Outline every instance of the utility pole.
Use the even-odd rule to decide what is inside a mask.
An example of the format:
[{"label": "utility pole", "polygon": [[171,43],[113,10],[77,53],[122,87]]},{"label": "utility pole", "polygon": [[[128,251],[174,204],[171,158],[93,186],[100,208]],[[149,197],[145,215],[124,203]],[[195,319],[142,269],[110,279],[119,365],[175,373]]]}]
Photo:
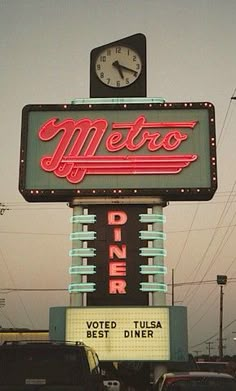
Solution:
[{"label": "utility pole", "polygon": [[223,359],[223,286],[226,285],[227,281],[227,276],[223,275],[217,275],[217,284],[220,285],[220,303],[219,328],[219,358],[221,362]]},{"label": "utility pole", "polygon": [[173,307],[175,302],[174,301],[174,269],[172,269],[172,305]]},{"label": "utility pole", "polygon": [[195,350],[194,352],[196,355],[196,359],[198,359],[199,355],[201,352],[202,351]]},{"label": "utility pole", "polygon": [[211,354],[211,344],[212,346],[213,342],[206,342],[206,345],[208,345],[208,354],[210,360]]},{"label": "utility pole", "polygon": [[220,315],[219,332],[219,356],[221,362],[223,358],[223,285],[221,285],[220,288]]}]

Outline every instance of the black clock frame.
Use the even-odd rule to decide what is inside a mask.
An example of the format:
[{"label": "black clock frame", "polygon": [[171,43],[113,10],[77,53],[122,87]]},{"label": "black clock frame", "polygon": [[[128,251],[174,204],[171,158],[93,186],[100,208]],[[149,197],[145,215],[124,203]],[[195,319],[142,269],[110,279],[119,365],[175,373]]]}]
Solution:
[{"label": "black clock frame", "polygon": [[[145,34],[139,33],[128,37],[118,40],[96,48],[91,51],[90,56],[90,98],[102,98],[125,97],[147,97],[147,90],[146,86],[147,84],[146,49],[146,39]],[[126,46],[136,51],[139,55],[142,62],[142,70],[138,79],[130,85],[126,87],[117,88],[108,86],[103,83],[99,79],[96,74],[95,67],[96,60],[100,52],[109,47],[114,46],[120,46],[118,45]]]}]

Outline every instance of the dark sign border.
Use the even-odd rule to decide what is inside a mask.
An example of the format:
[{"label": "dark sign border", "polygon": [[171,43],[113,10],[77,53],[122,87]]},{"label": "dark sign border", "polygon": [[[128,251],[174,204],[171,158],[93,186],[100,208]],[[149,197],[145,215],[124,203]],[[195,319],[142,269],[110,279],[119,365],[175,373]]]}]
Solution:
[{"label": "dark sign border", "polygon": [[[26,201],[33,202],[69,202],[76,198],[83,197],[134,197],[134,198],[146,196],[155,197],[159,197],[166,201],[203,201],[210,200],[213,196],[217,188],[216,142],[215,135],[215,115],[214,104],[207,102],[159,103],[152,103],[151,98],[149,103],[120,103],[62,104],[37,104],[27,105],[23,108],[22,113],[21,145],[20,150],[19,190]],[[65,112],[101,110],[141,110],[153,110],[164,109],[173,110],[204,109],[208,110],[209,115],[210,163],[211,187],[178,188],[152,189],[123,189],[118,191],[117,189],[96,189],[96,191],[92,189],[44,189],[42,190],[26,188],[26,168],[28,125],[28,121],[29,113],[33,111],[63,111]]]}]

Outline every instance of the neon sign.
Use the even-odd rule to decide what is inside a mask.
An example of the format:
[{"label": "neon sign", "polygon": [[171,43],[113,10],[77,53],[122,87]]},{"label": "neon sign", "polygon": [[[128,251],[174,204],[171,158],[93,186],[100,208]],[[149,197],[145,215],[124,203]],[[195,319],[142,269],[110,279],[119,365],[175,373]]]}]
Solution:
[{"label": "neon sign", "polygon": [[[52,155],[42,157],[40,163],[42,170],[49,172],[53,172],[58,178],[65,178],[71,183],[78,183],[82,181],[86,174],[96,175],[115,174],[133,175],[136,174],[176,174],[180,172],[192,162],[197,159],[197,154],[158,155],[152,156],[148,155],[121,155],[117,156],[105,155],[95,155],[104,136],[109,128],[109,123],[105,118],[93,120],[85,118],[79,120],[67,119],[59,122],[57,118],[52,118],[42,125],[39,131],[39,139],[43,141],[50,141],[61,133],[60,139]],[[126,150],[130,152],[139,151],[145,144],[150,154],[164,148],[165,151],[176,151],[183,141],[188,139],[188,135],[176,129],[187,128],[194,129],[198,121],[172,122],[147,122],[145,116],[141,115],[134,122],[128,123],[112,123],[112,131],[116,129],[118,131],[108,134],[105,143],[105,147],[108,152],[113,153],[119,151]],[[152,133],[149,129],[172,129],[163,135],[158,131]],[[124,136],[119,130],[128,129],[128,133]]]},{"label": "neon sign", "polygon": [[[127,221],[128,217],[125,211],[108,211],[108,225],[113,226],[113,239],[116,244],[109,244],[109,277],[116,277],[116,279],[109,279],[109,294],[126,294],[126,282],[124,278],[127,275],[126,256],[127,258],[127,244],[118,245],[117,242],[120,242],[122,238],[121,233],[121,225],[124,225]],[[115,257],[118,260],[114,260]],[[122,276],[123,278],[117,278]]]},{"label": "neon sign", "polygon": [[[148,292],[141,291],[141,284],[148,282],[148,275],[140,272],[140,266],[147,263],[147,257],[144,257],[139,254],[139,248],[147,244],[147,240],[139,238],[139,232],[143,229],[147,229],[147,224],[140,221],[139,215],[147,212],[147,206],[139,205],[89,205],[87,208],[88,215],[96,215],[96,221],[88,226],[88,233],[91,229],[96,232],[96,239],[89,241],[89,247],[95,248],[95,256],[87,258],[86,268],[96,264],[96,273],[87,274],[87,283],[94,284],[94,292],[88,291],[87,296],[87,305],[148,305]],[[80,242],[78,245],[83,247]],[[73,263],[75,266],[76,259]]]},{"label": "neon sign", "polygon": [[208,200],[212,198],[217,188],[215,123],[214,106],[209,102],[188,103],[148,103],[148,97],[144,103],[94,103],[86,103],[66,105],[29,105],[24,107],[22,115],[22,124],[19,189],[24,198],[29,202],[56,201],[68,202],[77,197],[94,197],[140,196],[161,197],[165,200]]},{"label": "neon sign", "polygon": [[[167,292],[167,286],[164,282],[164,276],[167,272],[164,262],[166,251],[163,243],[166,236],[162,231],[162,223],[166,220],[162,214],[155,214],[150,206],[140,205],[89,205],[83,209],[83,214],[73,216],[71,222],[80,222],[80,231],[75,231],[69,236],[73,242],[73,248],[70,252],[70,256],[73,257],[72,265],[69,270],[71,277],[71,283],[68,288],[70,293],[87,293],[87,305],[146,305],[149,292]],[[153,226],[157,221],[160,223],[159,230],[155,230]],[[151,281],[148,276],[155,276],[158,275],[158,280]],[[87,276],[86,282],[81,280],[82,275]]]}]

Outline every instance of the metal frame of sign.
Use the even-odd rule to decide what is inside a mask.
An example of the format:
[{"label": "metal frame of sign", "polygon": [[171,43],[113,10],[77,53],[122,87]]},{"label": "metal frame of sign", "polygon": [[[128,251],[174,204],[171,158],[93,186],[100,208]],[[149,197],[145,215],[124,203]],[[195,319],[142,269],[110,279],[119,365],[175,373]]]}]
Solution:
[{"label": "metal frame of sign", "polygon": [[[20,160],[19,191],[28,202],[69,202],[76,198],[85,197],[131,197],[135,198],[142,197],[159,197],[166,201],[203,200],[211,200],[217,188],[215,124],[214,105],[208,102],[186,103],[151,103],[147,103],[105,103],[28,105],[23,108],[22,117]],[[120,153],[114,152],[118,140],[112,139],[110,135],[114,129],[109,129],[108,134],[113,149],[111,154],[106,150],[105,162],[101,168],[100,159],[105,157],[93,152],[89,158],[85,153],[74,157],[78,167],[82,159],[92,166],[88,186],[67,182],[65,178],[60,177],[60,172],[56,178],[57,186],[51,186],[50,182],[54,172],[43,172],[39,161],[36,162],[38,151],[42,142],[38,137],[39,129],[34,128],[35,124],[39,123],[41,127],[56,114],[63,119],[71,119],[75,121],[75,114],[86,113],[88,119],[91,112],[93,122],[96,111],[98,119],[105,112],[111,119],[111,111],[120,113],[127,120],[127,112],[132,115],[137,113],[141,131],[146,137],[145,143],[155,147],[162,137],[162,144],[170,144],[161,151],[153,149],[154,153],[146,150],[142,155],[142,163],[137,152],[133,153],[127,150]],[[167,176],[163,171],[157,180],[156,166],[160,167],[160,161],[156,159],[161,159],[161,166],[166,170],[166,161],[172,153],[172,161],[167,163],[173,168],[180,163],[175,161],[175,157],[180,157],[185,180],[172,187],[169,179],[173,173],[169,172]],[[207,157],[201,155],[192,150],[186,151],[187,142],[183,142],[184,147],[182,152],[182,139],[189,139],[193,136],[186,136],[186,131],[199,133],[191,145],[192,149],[200,142],[202,151],[206,151]],[[201,172],[197,172],[197,176],[202,179],[206,167],[208,172],[208,179],[203,184],[194,184],[196,171],[192,172],[192,167],[196,167],[196,160]],[[152,116],[154,111],[164,117],[160,122],[150,122],[142,113]],[[115,176],[123,175],[124,181],[118,180],[120,184],[116,187],[110,180]],[[114,169],[114,173],[110,168],[112,175],[104,175],[103,171],[107,170],[104,165],[109,162]],[[137,124],[133,119],[125,124],[130,133]],[[172,150],[174,142],[181,145],[176,156]],[[206,119],[202,127],[198,117],[203,111]],[[168,185],[156,186],[155,179],[159,184],[165,176]],[[124,130],[123,121],[115,124],[119,131]],[[40,179],[41,186],[37,186],[37,176],[45,176],[45,181]],[[153,133],[162,132],[164,128],[164,133],[160,133],[160,139],[154,139]],[[181,173],[173,175],[173,183],[176,183],[176,178],[182,178]],[[95,157],[98,161],[95,174],[101,175],[93,175]],[[33,178],[34,186],[28,183],[28,175]],[[70,157],[70,153],[64,157],[64,166]],[[191,187],[186,180],[186,176],[191,179]],[[154,172],[151,172],[150,164],[154,164]],[[54,122],[54,127],[58,126],[57,118]],[[187,114],[191,111],[194,115],[190,116],[192,121]],[[167,118],[166,111],[170,113],[170,119]],[[186,119],[183,118],[183,111],[186,112]],[[39,119],[43,115],[44,123]],[[204,133],[204,142],[200,140]],[[149,172],[141,172],[148,168]],[[155,128],[150,131],[149,126]],[[57,183],[64,183],[61,187]],[[140,135],[136,136],[135,143]],[[139,171],[134,171],[136,166]],[[35,148],[35,152],[29,149]],[[51,156],[54,150],[50,150]],[[134,177],[136,182],[133,186]],[[175,113],[173,121],[173,110]],[[86,168],[84,172],[90,171]],[[51,159],[48,155],[46,159]]]}]

